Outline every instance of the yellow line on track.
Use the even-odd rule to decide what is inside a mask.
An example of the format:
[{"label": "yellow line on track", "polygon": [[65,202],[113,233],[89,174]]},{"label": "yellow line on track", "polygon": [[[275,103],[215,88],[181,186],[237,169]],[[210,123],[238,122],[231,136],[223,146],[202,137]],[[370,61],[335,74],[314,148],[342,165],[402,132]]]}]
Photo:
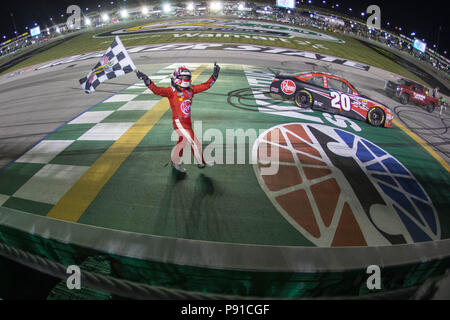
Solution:
[{"label": "yellow line on track", "polygon": [[450,165],[440,156],[430,147],[418,136],[398,121],[398,120],[394,119],[392,122],[407,134],[415,141],[418,143],[433,157],[448,171],[446,172],[450,172]]},{"label": "yellow line on track", "polygon": [[[168,110],[170,107],[168,100],[164,97],[148,111],[131,127],[88,169],[72,187],[58,202],[50,211],[47,215],[47,217],[73,222],[77,222],[85,211],[105,185],[121,165],[146,135]],[[192,73],[192,82],[205,70],[206,65],[201,65]]]}]

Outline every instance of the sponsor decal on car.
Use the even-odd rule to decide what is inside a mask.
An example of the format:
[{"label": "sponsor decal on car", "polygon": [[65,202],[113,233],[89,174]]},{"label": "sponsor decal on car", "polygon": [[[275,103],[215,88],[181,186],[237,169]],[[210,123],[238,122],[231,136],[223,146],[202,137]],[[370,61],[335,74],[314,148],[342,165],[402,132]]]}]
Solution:
[{"label": "sponsor decal on car", "polygon": [[279,89],[274,87],[271,87],[270,91],[272,92],[279,93]]},{"label": "sponsor decal on car", "polygon": [[284,80],[281,84],[281,90],[287,95],[292,95],[294,94],[296,90],[296,86],[294,82],[291,80]]},{"label": "sponsor decal on car", "polygon": [[[360,102],[363,107],[366,107],[368,103],[369,102],[365,99],[362,99]],[[357,101],[356,98],[355,101]]]},{"label": "sponsor decal on car", "polygon": [[318,101],[314,101],[314,105],[321,107],[324,105],[322,102]]},{"label": "sponsor decal on car", "polygon": [[[328,126],[316,124],[291,123],[276,126],[266,131],[255,142],[252,153],[259,159],[254,166],[254,172],[262,188],[276,209],[293,227],[314,244],[321,247],[334,247],[396,245],[437,240],[441,238],[441,229],[436,210],[426,191],[406,167],[392,155],[374,143],[353,133]],[[263,175],[261,168],[271,161],[270,157],[259,151],[267,145],[275,146],[278,150],[279,171],[274,175]]]}]

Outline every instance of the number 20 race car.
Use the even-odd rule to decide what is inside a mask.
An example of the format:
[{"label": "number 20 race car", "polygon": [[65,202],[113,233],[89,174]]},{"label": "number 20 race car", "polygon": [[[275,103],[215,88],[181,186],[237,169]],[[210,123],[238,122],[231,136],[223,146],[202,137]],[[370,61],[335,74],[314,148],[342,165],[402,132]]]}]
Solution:
[{"label": "number 20 race car", "polygon": [[308,72],[295,75],[289,75],[277,74],[273,80],[270,87],[270,94],[275,94],[283,99],[289,100],[293,100],[299,108],[309,108],[334,114],[338,114],[349,118],[366,121],[374,126],[392,127],[393,113],[389,108],[380,103],[360,94],[349,82],[344,79],[334,75],[323,73]]}]

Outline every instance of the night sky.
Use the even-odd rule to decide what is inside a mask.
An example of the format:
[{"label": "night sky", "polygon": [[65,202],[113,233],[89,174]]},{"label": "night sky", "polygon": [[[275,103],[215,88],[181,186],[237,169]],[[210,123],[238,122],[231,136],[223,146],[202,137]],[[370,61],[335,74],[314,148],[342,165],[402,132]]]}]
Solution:
[{"label": "night sky", "polygon": [[[334,8],[341,12],[351,13],[348,8],[352,8],[352,13],[356,16],[361,17],[361,12],[366,10],[369,5],[374,4],[380,6],[382,17],[382,27],[389,29],[386,25],[390,21],[390,27],[402,27],[402,33],[408,36],[414,31],[419,39],[425,39],[429,47],[433,48],[438,40],[439,27],[441,25],[439,49],[440,54],[450,49],[450,40],[449,15],[444,0],[412,1],[394,0],[386,1],[364,0],[325,0],[327,4],[323,4],[323,0],[312,0],[313,4],[322,7],[330,8],[332,5],[339,4],[339,8]],[[50,17],[57,23],[65,22],[68,16],[65,12],[67,7],[72,4],[79,5],[84,11],[87,6],[91,10],[117,8],[118,4],[130,5],[159,4],[163,1],[111,0],[60,0],[56,1],[42,0],[31,1],[27,0],[3,1],[0,16],[0,42],[4,41],[3,35],[8,39],[12,38],[14,34],[13,22],[10,13],[14,14],[15,23],[19,34],[26,32],[25,27],[32,28],[36,22],[42,28],[51,25]],[[109,3],[113,1],[113,6]],[[100,4],[101,8],[96,7]]]}]

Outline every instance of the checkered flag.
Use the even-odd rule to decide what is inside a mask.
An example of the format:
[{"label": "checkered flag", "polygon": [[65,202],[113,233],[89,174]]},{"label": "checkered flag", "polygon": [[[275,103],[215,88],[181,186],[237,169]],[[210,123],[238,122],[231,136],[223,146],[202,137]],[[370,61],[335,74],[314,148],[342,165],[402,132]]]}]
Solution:
[{"label": "checkered flag", "polygon": [[133,62],[129,56],[119,37],[117,35],[114,41],[97,64],[86,77],[79,80],[82,89],[87,93],[94,92],[99,85],[106,80],[118,77],[136,70],[136,68]]}]

